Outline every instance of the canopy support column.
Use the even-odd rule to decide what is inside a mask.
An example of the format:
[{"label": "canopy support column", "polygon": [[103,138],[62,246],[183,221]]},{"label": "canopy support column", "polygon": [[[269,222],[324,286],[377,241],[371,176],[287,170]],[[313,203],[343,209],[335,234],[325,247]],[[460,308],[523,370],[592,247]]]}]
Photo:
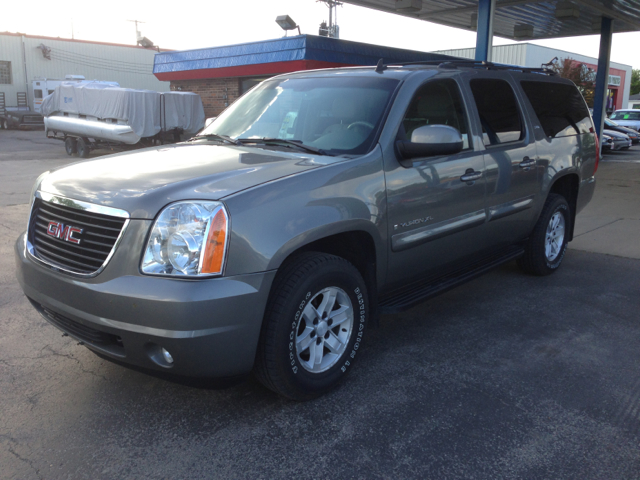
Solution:
[{"label": "canopy support column", "polygon": [[479,0],[478,7],[477,37],[476,41],[475,60],[478,61],[489,61],[491,56],[493,33],[493,23],[496,0]]},{"label": "canopy support column", "polygon": [[601,25],[601,33],[600,46],[597,70],[594,100],[593,118],[597,134],[601,139],[601,133],[603,129],[609,77],[610,59],[612,40],[613,20],[602,16]]}]

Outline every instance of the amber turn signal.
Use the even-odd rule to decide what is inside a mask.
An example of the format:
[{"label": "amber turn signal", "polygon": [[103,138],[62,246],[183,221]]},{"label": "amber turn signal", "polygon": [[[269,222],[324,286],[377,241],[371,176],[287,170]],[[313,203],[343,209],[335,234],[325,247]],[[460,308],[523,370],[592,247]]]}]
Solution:
[{"label": "amber turn signal", "polygon": [[223,209],[220,209],[215,215],[210,226],[205,246],[202,264],[201,273],[206,274],[217,274],[222,273],[222,268],[224,259],[227,228],[227,220]]}]

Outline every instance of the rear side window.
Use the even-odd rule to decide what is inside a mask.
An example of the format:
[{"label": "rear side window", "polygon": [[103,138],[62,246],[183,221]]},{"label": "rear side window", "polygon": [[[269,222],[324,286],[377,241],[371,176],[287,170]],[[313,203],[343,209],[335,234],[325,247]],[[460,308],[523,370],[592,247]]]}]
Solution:
[{"label": "rear side window", "polygon": [[589,112],[582,96],[575,86],[548,82],[522,81],[521,85],[535,112],[546,135],[551,138],[578,135],[584,133],[588,133],[592,125]]},{"label": "rear side window", "polygon": [[520,140],[525,136],[521,117],[513,89],[507,81],[496,79],[475,79],[470,82],[471,88],[477,107],[483,132],[484,144],[489,145],[503,144]]}]

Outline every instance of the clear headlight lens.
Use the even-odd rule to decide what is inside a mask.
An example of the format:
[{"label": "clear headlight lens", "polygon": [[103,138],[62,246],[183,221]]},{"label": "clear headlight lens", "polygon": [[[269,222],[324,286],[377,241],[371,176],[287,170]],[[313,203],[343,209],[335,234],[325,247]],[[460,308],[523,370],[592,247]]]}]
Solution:
[{"label": "clear headlight lens", "polygon": [[228,237],[228,216],[223,203],[210,201],[185,201],[171,204],[163,210],[153,226],[143,257],[141,269],[143,273],[178,276],[197,276],[222,274]]}]

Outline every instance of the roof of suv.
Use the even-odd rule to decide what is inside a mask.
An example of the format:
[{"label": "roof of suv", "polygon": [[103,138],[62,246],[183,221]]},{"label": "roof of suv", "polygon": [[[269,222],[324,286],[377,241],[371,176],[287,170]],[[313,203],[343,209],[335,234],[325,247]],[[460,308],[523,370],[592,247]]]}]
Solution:
[{"label": "roof of suv", "polygon": [[478,62],[471,60],[460,59],[460,61],[451,61],[417,62],[402,64],[391,64],[387,65],[347,67],[301,71],[283,74],[276,77],[317,77],[338,74],[350,74],[372,76],[384,75],[392,78],[401,79],[416,71],[433,70],[452,73],[457,71],[462,72],[472,70],[490,70],[517,73],[534,73],[543,78],[563,81],[554,72],[545,69],[524,67],[512,65],[496,64],[489,62]]}]

